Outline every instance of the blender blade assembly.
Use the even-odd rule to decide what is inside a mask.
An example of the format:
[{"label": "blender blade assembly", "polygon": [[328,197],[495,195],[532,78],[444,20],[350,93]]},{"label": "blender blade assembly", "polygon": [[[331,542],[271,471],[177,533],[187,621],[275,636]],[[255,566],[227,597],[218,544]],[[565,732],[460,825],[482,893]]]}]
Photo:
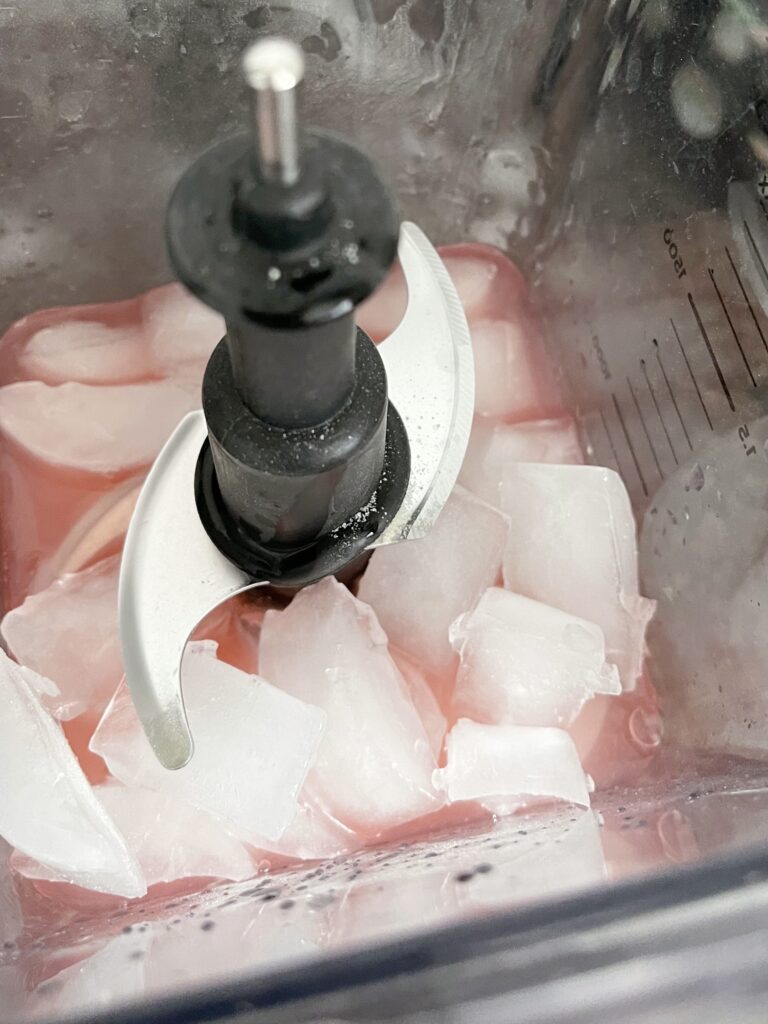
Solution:
[{"label": "blender blade assembly", "polygon": [[[225,318],[228,333],[211,355],[203,382],[201,411],[188,414],[168,441],[147,477],[127,534],[120,577],[119,617],[126,678],[144,730],[160,762],[170,770],[184,766],[193,754],[193,742],[184,709],[181,674],[182,654],[192,631],[209,611],[240,592],[267,583],[294,589],[361,563],[370,548],[423,536],[434,523],[457,478],[472,425],[474,378],[470,336],[456,291],[435,250],[416,225],[398,222],[388,195],[369,161],[360,152],[332,137],[298,129],[295,92],[304,72],[300,50],[284,40],[268,39],[249,48],[242,64],[252,95],[253,132],[221,143],[203,155],[180,180],[168,208],[167,233],[170,259],[182,283]],[[376,289],[398,254],[409,296],[402,322],[378,348],[353,322],[354,307]]]}]

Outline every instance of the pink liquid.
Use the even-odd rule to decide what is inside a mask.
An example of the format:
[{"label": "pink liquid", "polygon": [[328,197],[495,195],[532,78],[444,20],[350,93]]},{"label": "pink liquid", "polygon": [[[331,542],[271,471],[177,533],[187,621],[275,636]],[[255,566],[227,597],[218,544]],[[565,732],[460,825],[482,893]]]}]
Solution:
[{"label": "pink liquid", "polygon": [[[120,549],[137,488],[149,464],[105,473],[52,464],[36,456],[6,433],[0,433],[0,484],[4,514],[0,526],[1,598],[6,611],[20,605],[28,595],[44,589],[65,571],[79,571]],[[465,307],[471,330],[488,323],[514,324],[516,359],[525,361],[525,372],[508,398],[494,390],[494,353],[477,349],[479,401],[504,411],[492,418],[499,422],[518,423],[565,416],[535,317],[528,305],[526,283],[517,269],[497,251],[483,245],[457,245],[442,250]],[[646,771],[660,742],[659,704],[647,673],[633,692],[592,698],[570,728],[584,767],[600,788],[635,781]],[[30,378],[21,360],[26,344],[40,329],[72,321],[96,321],[106,325],[142,329],[142,303],[137,299],[118,303],[40,311],[12,325],[0,344],[0,381],[3,385]],[[265,608],[285,605],[285,596],[244,596],[218,610],[196,630],[196,636],[216,639],[220,658],[250,673],[257,673],[259,632]],[[471,821],[491,821],[491,814],[474,803],[458,803],[373,837],[361,834],[360,842],[369,844],[409,838]],[[360,323],[377,342],[388,335],[400,319],[407,298],[401,273],[396,269],[378,294],[360,309]],[[87,747],[100,716],[99,708],[63,725],[65,733],[89,780],[95,785],[108,776],[104,762]],[[74,907],[119,904],[120,898],[95,895],[65,884],[39,881],[24,883],[24,890]],[[456,660],[447,672],[424,672],[450,729],[457,719],[452,704]],[[162,372],[147,362],[146,351],[137,345],[135,369],[127,368],[116,384],[162,379]],[[201,882],[188,879],[152,889],[152,896],[192,890]],[[285,856],[254,852],[254,864],[276,868],[287,863]]]}]

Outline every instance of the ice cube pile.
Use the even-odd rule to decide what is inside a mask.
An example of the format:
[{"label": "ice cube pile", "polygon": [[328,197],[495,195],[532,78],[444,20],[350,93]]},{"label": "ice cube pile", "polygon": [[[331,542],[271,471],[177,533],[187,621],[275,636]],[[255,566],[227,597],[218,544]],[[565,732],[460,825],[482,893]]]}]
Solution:
[{"label": "ice cube pile", "polygon": [[[166,886],[193,889],[212,879],[241,879],[290,861],[327,859],[448,821],[489,818],[556,801],[587,806],[592,786],[625,781],[647,764],[660,740],[659,715],[652,686],[643,674],[644,634],[653,606],[638,591],[635,525],[623,484],[613,471],[584,465],[574,423],[562,407],[521,275],[505,257],[487,246],[461,244],[441,252],[469,320],[476,361],[476,420],[459,482],[428,537],[377,550],[350,588],[329,577],[288,599],[241,596],[202,624],[183,661],[183,686],[197,749],[192,763],[176,773],[163,770],[152,756],[123,680],[115,611],[121,544],[141,481],[157,451],[184,413],[198,405],[203,367],[223,331],[222,321],[173,284],[119,304],[43,311],[14,324],[0,346],[0,485],[3,489],[2,639],[7,653],[0,651],[0,891],[11,894],[18,878],[47,895],[87,891],[117,900],[139,899]],[[358,310],[361,325],[377,342],[392,332],[408,300],[404,277],[396,268],[378,294]]]}]

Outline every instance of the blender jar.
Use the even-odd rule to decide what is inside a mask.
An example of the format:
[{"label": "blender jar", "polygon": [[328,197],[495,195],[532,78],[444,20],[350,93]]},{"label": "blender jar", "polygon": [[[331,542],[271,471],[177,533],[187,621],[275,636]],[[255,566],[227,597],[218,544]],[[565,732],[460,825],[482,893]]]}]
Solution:
[{"label": "blender jar", "polygon": [[[179,174],[204,147],[237,131],[243,112],[230,84],[241,50],[257,34],[283,34],[302,43],[314,83],[304,98],[309,121],[353,138],[389,176],[403,209],[436,243],[476,240],[505,249],[528,272],[549,347],[591,460],[618,469],[628,486],[639,524],[643,589],[659,603],[650,638],[652,673],[663,699],[666,739],[641,779],[596,793],[591,812],[560,811],[506,819],[494,827],[414,837],[341,859],[213,888],[197,895],[84,915],[75,904],[38,923],[34,941],[2,950],[0,988],[3,1020],[496,1020],[545,1021],[759,1019],[765,996],[765,882],[767,697],[762,680],[768,607],[764,579],[767,492],[768,262],[768,5],[759,1],[589,0],[542,2],[483,0],[307,0],[286,4],[170,0],[48,1],[0,8],[6,72],[0,92],[3,324],[39,308],[123,299],[169,280],[162,239],[163,206]],[[635,719],[632,740],[644,756],[657,746],[653,723]]]}]

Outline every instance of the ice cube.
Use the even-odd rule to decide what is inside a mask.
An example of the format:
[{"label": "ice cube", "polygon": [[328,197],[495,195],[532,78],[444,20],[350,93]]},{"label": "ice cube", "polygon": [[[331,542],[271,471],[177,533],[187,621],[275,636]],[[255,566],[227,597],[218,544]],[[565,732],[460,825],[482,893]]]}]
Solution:
[{"label": "ice cube", "polygon": [[[94,792],[120,831],[137,862],[148,886],[188,879],[220,879],[241,880],[252,877],[256,872],[255,863],[242,843],[224,830],[222,826],[209,815],[168,794],[139,787],[125,787],[112,779],[95,787]],[[60,874],[29,858],[15,854],[13,862],[14,869],[24,877],[53,882],[62,880]]]},{"label": "ice cube", "polygon": [[491,724],[565,727],[570,725],[584,704],[597,693],[620,694],[621,686],[616,667],[606,663],[604,637],[598,626],[549,606],[499,588],[492,588],[486,591],[475,610],[457,621],[451,629],[451,639],[460,656],[455,693],[455,706],[458,713]]},{"label": "ice cube", "polygon": [[456,618],[473,607],[485,589],[496,582],[509,526],[503,515],[462,488],[457,487],[442,510],[436,523],[426,536],[417,540],[379,548],[375,551],[361,580],[358,593],[361,600],[371,605],[391,642],[435,673],[451,672],[455,658],[449,639],[449,627]]},{"label": "ice cube", "polygon": [[372,610],[332,577],[301,591],[284,611],[270,611],[265,615],[260,642],[260,674],[287,692],[322,708],[327,716],[326,732],[312,776],[314,789],[329,811],[343,824],[361,834],[374,835],[387,828],[429,812],[438,805],[430,780],[435,764],[426,732],[410,699],[407,688],[388,651],[386,639]]},{"label": "ice cube", "polygon": [[114,556],[84,571],[64,576],[42,592],[29,596],[22,605],[6,614],[0,625],[0,632],[10,651],[18,661],[54,681],[58,689],[57,695],[45,697],[43,703],[61,720],[71,719],[90,709],[103,709],[119,683],[123,673],[117,622],[117,587],[120,556]]},{"label": "ice cube", "polygon": [[239,880],[251,877],[255,872],[255,866],[248,852],[240,841],[227,833],[210,815],[167,794],[139,787],[131,788],[109,780],[95,789],[95,793],[121,831],[144,873],[148,886],[185,878],[215,878]]},{"label": "ice cube", "polygon": [[605,636],[607,660],[618,667],[624,689],[633,689],[643,663],[645,630],[656,603],[639,596],[635,524],[627,492],[620,477],[614,471],[600,467],[521,464],[506,465],[501,486],[501,506],[512,522],[504,557],[504,581],[507,588],[583,618],[600,626]]},{"label": "ice cube", "polygon": [[3,711],[0,721],[0,778],[3,782],[0,803],[0,834],[18,850],[54,870],[60,878],[97,891],[131,897],[144,895],[146,887],[139,867],[113,822],[95,796],[57,724],[40,702],[37,693],[56,689],[52,683],[17,665],[0,650],[0,699]]},{"label": "ice cube", "polygon": [[190,364],[200,366],[204,365],[213,349],[226,333],[223,317],[196,299],[179,284],[175,283],[149,291],[142,299],[143,326],[149,349],[155,361],[162,370],[169,373]]},{"label": "ice cube", "polygon": [[19,365],[22,372],[48,384],[55,384],[71,381],[93,384],[125,383],[142,379],[151,374],[150,361],[141,331],[137,326],[108,326],[100,322],[69,320],[62,323],[39,330],[29,339],[19,356]]},{"label": "ice cube", "polygon": [[35,457],[48,463],[94,473],[113,473],[150,464],[181,418],[201,403],[196,389],[164,381],[127,385],[104,386],[72,383],[51,386],[37,382],[24,381],[0,387],[0,431]]},{"label": "ice cube", "polygon": [[447,754],[446,767],[435,772],[435,783],[444,789],[450,801],[471,800],[480,802],[499,813],[508,813],[534,802],[545,800],[559,800],[589,807],[589,797],[586,779],[573,742],[567,732],[556,728],[482,724],[461,718],[450,732],[446,740]]},{"label": "ice cube", "polygon": [[543,378],[544,373],[538,348],[540,341],[529,317],[521,313],[508,319],[484,319],[473,322],[470,329],[475,365],[475,410],[480,416],[501,417],[510,420],[536,420],[552,410],[555,402]]},{"label": "ice cube", "polygon": [[299,807],[296,816],[280,838],[273,841],[263,839],[253,843],[258,849],[284,857],[303,860],[325,860],[349,853],[358,848],[361,844],[355,833],[343,825],[324,809],[317,797],[313,794],[311,785],[307,784],[299,798]]},{"label": "ice cube", "polygon": [[195,753],[189,765],[172,773],[161,766],[153,754],[136,715],[127,687],[123,684],[107,708],[89,746],[106,761],[112,775],[128,786],[143,786],[172,795],[218,818],[237,838],[256,844],[259,838],[277,839],[286,831],[297,811],[297,798],[318,749],[323,729],[323,714],[318,709],[284,693],[257,676],[252,676],[216,659],[216,644],[206,641],[189,644],[181,671],[186,706],[195,743]]},{"label": "ice cube", "polygon": [[469,321],[484,317],[506,317],[510,311],[525,306],[528,290],[525,280],[516,266],[496,248],[483,244],[473,243],[443,246],[438,251],[451,277]]},{"label": "ice cube", "polygon": [[399,264],[395,264],[385,279],[371,296],[356,309],[356,323],[378,344],[393,332],[402,319],[408,301],[408,293],[404,275]]},{"label": "ice cube", "polygon": [[481,315],[492,291],[497,277],[498,269],[496,261],[480,259],[473,255],[452,254],[449,248],[441,249],[441,257],[464,309],[467,319]]},{"label": "ice cube", "polygon": [[408,687],[411,699],[421,720],[427,735],[433,755],[437,759],[441,751],[447,727],[447,721],[428,679],[415,661],[406,654],[393,647],[390,653]]},{"label": "ice cube", "polygon": [[[518,269],[496,249],[489,246],[476,244],[466,245],[443,246],[438,250],[469,320],[495,313],[505,317],[510,308],[517,308],[525,299],[528,287]],[[390,336],[402,319],[408,299],[407,286],[400,265],[396,263],[385,280],[370,297],[357,308],[356,317],[359,326],[377,343]]]},{"label": "ice cube", "polygon": [[53,557],[41,567],[33,582],[32,589],[36,591],[48,585],[61,575],[79,572],[121,547],[145,478],[142,476],[129,478],[103,495],[73,527],[58,547]]},{"label": "ice cube", "polygon": [[500,486],[505,465],[512,462],[583,464],[583,458],[574,422],[570,417],[513,424],[499,423],[478,415],[474,421],[469,442],[459,478],[459,483],[487,502],[498,507],[500,503]]}]

